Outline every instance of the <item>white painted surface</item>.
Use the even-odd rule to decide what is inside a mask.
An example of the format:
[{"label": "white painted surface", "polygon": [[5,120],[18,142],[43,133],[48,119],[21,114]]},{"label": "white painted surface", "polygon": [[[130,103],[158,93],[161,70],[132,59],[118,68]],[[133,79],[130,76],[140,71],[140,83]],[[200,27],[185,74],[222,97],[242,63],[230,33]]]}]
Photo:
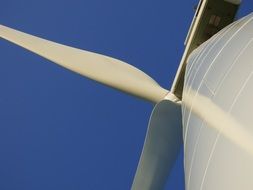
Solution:
[{"label": "white painted surface", "polygon": [[[185,155],[185,169],[186,189],[189,190],[253,190],[253,158],[252,153],[249,149],[252,147],[251,142],[253,139],[253,48],[253,14],[250,15],[227,27],[209,40],[188,59],[184,92],[183,97],[183,117],[184,133]],[[210,105],[202,103],[203,110],[209,110],[209,115],[206,111],[198,115],[196,110],[201,101],[202,96]],[[228,123],[226,118],[230,118]],[[212,117],[218,120],[213,119],[209,121]],[[189,100],[189,93],[191,97]],[[202,115],[206,113],[205,117]]]}]

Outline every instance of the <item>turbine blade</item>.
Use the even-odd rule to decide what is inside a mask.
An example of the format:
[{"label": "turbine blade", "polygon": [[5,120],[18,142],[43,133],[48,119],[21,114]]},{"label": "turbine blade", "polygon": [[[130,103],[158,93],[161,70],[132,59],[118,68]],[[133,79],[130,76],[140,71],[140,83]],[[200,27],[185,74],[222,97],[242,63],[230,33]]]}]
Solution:
[{"label": "turbine blade", "polygon": [[155,107],[150,118],[149,125],[142,153],[135,176],[131,190],[160,190],[164,189],[169,173],[173,166],[176,160],[183,143],[182,136],[182,123],[181,106],[178,104],[167,100],[163,100],[155,106]]},{"label": "turbine blade", "polygon": [[89,78],[109,86],[115,88],[133,95],[153,102],[157,102],[163,99],[168,92],[168,91],[163,88],[156,83],[152,78],[143,72],[136,68],[122,61],[106,56],[82,50],[64,45],[53,42],[27,34],[4,26],[0,25],[0,37],[31,51],[41,56],[66,68],[82,75]]}]

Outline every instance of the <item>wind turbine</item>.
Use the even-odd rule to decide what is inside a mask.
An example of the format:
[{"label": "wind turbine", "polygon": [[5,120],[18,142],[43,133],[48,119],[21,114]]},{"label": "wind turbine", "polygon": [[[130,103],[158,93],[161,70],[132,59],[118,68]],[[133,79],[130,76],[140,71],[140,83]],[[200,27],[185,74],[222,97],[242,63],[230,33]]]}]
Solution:
[{"label": "wind turbine", "polygon": [[[170,170],[177,156],[182,140],[182,129],[181,100],[183,92],[186,62],[187,59],[194,59],[196,54],[203,48],[203,44],[192,54],[192,51],[209,38],[218,32],[220,28],[210,32],[208,38],[202,27],[206,25],[206,20],[203,15],[207,14],[208,6],[213,5],[217,7],[221,5],[215,1],[200,1],[186,43],[186,50],[183,57],[171,91],[169,91],[161,87],[150,77],[141,71],[128,64],[113,58],[66,46],[52,42],[27,34],[18,31],[4,26],[0,26],[0,37],[25,48],[70,70],[114,88],[141,98],[148,100],[157,104],[154,109],[151,116],[148,130],[144,146],[133,184],[132,189],[162,189],[164,185]],[[236,12],[239,2],[232,1],[226,1],[223,6],[227,5],[232,7],[231,13],[223,24],[222,22],[222,28],[231,23]],[[211,14],[208,20],[217,27],[221,18],[215,14],[213,19]],[[184,105],[192,106],[186,102]],[[190,54],[193,56],[189,57]]]},{"label": "wind turbine", "polygon": [[[154,118],[150,120],[150,125],[143,151],[132,189],[150,188],[157,189],[162,187],[167,179],[168,171],[168,167],[172,167],[173,164],[182,142],[181,139],[181,120],[180,107],[177,102],[179,101],[177,97],[168,91],[159,86],[152,78],[136,68],[121,61],[105,56],[66,46],[23,33],[4,26],[0,26],[0,37],[21,46],[66,68],[84,76],[125,92],[158,104],[153,112]],[[173,144],[169,143],[167,139],[173,139]],[[171,117],[167,118],[167,114],[171,114]],[[163,119],[159,120],[161,116]]]}]

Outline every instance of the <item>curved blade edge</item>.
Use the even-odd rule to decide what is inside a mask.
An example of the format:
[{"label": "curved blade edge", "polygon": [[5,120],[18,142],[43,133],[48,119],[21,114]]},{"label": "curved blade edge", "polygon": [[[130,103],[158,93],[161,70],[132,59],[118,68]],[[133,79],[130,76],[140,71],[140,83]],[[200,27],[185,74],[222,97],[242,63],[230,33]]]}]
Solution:
[{"label": "curved blade edge", "polygon": [[57,64],[81,75],[111,87],[152,102],[158,102],[164,98],[169,91],[163,88],[153,79],[145,73],[131,65],[119,60],[110,57],[95,53],[75,48],[57,43],[24,33],[8,27],[0,25],[0,39],[2,38],[6,40],[22,47],[47,59]]},{"label": "curved blade edge", "polygon": [[168,175],[172,168],[176,160],[183,142],[182,135],[182,121],[181,106],[175,103],[168,100],[163,100],[156,105],[152,112],[149,122],[148,130],[146,136],[144,145],[141,156],[134,179],[131,190],[158,190],[163,189],[166,183]]}]

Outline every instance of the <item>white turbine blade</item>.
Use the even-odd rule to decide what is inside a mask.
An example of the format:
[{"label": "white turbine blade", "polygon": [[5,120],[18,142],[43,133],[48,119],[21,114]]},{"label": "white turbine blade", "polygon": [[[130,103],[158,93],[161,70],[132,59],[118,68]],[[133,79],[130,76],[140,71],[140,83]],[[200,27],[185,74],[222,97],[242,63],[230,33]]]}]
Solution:
[{"label": "white turbine blade", "polygon": [[31,35],[0,25],[0,37],[18,45],[31,51],[68,69],[94,80],[136,96],[153,102],[157,102],[163,99],[168,92],[168,91],[158,85],[153,79],[143,72],[136,68],[126,63],[116,59],[98,54],[63,45],[40,38]]},{"label": "white turbine blade", "polygon": [[149,125],[142,153],[135,176],[131,190],[160,190],[164,189],[169,173],[173,166],[176,160],[181,147],[183,143],[182,136],[182,123],[181,106],[178,104],[167,100],[163,100],[155,106],[155,107],[150,118]]}]

